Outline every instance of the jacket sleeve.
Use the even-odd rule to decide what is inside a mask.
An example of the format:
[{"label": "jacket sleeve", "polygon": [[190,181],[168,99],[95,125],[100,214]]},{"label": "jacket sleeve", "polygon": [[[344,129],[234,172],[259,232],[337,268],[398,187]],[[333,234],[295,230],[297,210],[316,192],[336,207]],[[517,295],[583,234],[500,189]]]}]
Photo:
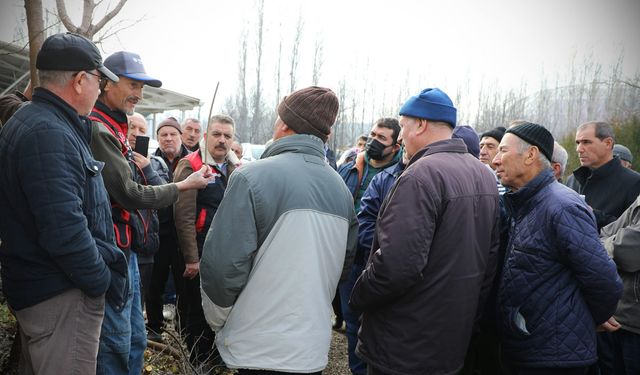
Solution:
[{"label": "jacket sleeve", "polygon": [[364,254],[364,260],[368,259],[372,244],[377,220],[380,207],[385,196],[383,191],[384,189],[382,175],[380,172],[373,179],[367,188],[361,200],[360,209],[357,215],[359,225],[358,240],[358,251]]},{"label": "jacket sleeve", "polygon": [[619,269],[624,272],[636,272],[640,271],[640,195],[633,204],[614,222],[601,229],[601,236],[604,246],[608,253],[613,259]]},{"label": "jacket sleeve", "polygon": [[167,166],[163,159],[155,156],[151,156],[151,161],[150,165],[156,173],[158,180],[154,178],[148,182],[152,185],[159,185],[163,184],[170,183],[169,171]]},{"label": "jacket sleeve", "polygon": [[[75,148],[73,138],[60,129],[49,129],[47,124],[43,123],[39,128],[23,137],[15,158],[20,176],[22,190],[31,210],[38,213],[33,216],[37,230],[38,243],[59,266],[73,283],[86,294],[93,297],[105,294],[110,284],[110,271],[100,255],[83,210],[83,205],[96,197],[85,197],[84,186],[91,178],[99,179],[81,157],[81,150]],[[111,224],[97,223],[106,227]]]},{"label": "jacket sleeve", "polygon": [[558,251],[566,265],[572,272],[579,285],[581,293],[589,309],[596,324],[601,324],[611,317],[614,313],[622,293],[622,284],[614,263],[608,256],[599,239],[594,218],[588,211],[588,207],[582,207],[578,205],[568,205],[563,207],[558,207],[552,219],[552,226],[555,230],[554,236],[558,245]]},{"label": "jacket sleeve", "polygon": [[147,186],[136,183],[131,176],[131,170],[120,150],[120,143],[105,127],[103,123],[92,122],[91,146],[92,152],[95,158],[105,163],[103,174],[104,183],[107,191],[112,199],[128,210],[143,208],[159,209],[173,204],[177,200],[178,190],[175,184],[169,184],[161,186]]},{"label": "jacket sleeve", "polygon": [[201,282],[202,305],[206,320],[213,330],[217,331],[222,328],[236,300],[246,285],[256,251],[258,247],[258,232],[256,224],[254,195],[241,169],[232,173],[223,199],[217,211],[205,240],[200,268]]},{"label": "jacket sleeve", "polygon": [[[178,196],[178,200],[174,205],[174,219],[178,241],[185,263],[190,264],[199,262],[199,258],[197,245],[195,224],[196,218],[196,203],[198,190],[192,189],[181,191]],[[178,162],[174,175],[174,181],[177,182],[184,180],[193,172],[189,160],[183,159]]]},{"label": "jacket sleeve", "polygon": [[157,186],[166,184],[169,182],[167,172],[162,169],[163,162],[161,160],[157,160],[155,157],[151,157],[150,162],[146,167],[142,169],[142,173],[143,173],[146,180],[147,185]]},{"label": "jacket sleeve", "polygon": [[339,281],[346,281],[350,273],[352,264],[355,257],[357,251],[358,233],[358,222],[354,211],[353,217],[351,218],[347,240],[347,246],[346,253],[341,276]]},{"label": "jacket sleeve", "polygon": [[[351,296],[350,305],[358,310],[363,311],[388,303],[403,294],[423,277],[422,272],[426,265],[439,211],[439,203],[434,198],[439,195],[431,186],[427,186],[412,175],[406,173],[399,178],[383,211],[378,222],[377,231],[378,248],[374,245],[366,268],[355,284]],[[415,199],[401,199],[410,196]]]},{"label": "jacket sleeve", "polygon": [[502,223],[500,213],[501,215],[502,206],[499,199],[496,207],[495,220],[491,236],[491,243],[487,260],[487,264],[483,281],[480,292],[479,302],[476,314],[476,322],[479,322],[485,309],[486,304],[489,300],[489,296],[490,296],[497,270],[500,244]]}]

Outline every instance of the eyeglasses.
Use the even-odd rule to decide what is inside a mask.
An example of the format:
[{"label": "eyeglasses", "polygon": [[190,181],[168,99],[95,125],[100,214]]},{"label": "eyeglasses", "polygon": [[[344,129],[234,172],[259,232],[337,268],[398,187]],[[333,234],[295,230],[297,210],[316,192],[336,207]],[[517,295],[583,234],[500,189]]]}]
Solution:
[{"label": "eyeglasses", "polygon": [[[92,73],[88,71],[84,71],[86,74],[91,75],[98,78],[99,85],[102,86],[103,86],[107,79],[106,77],[100,74],[98,74]],[[73,75],[76,75],[80,73],[81,72],[78,72]]]}]

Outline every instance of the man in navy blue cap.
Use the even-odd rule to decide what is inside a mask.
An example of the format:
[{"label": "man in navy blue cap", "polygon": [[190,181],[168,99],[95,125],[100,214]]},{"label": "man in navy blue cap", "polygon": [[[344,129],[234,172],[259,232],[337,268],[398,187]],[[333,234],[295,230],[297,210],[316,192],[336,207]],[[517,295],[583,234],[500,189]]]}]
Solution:
[{"label": "man in navy blue cap", "polygon": [[0,229],[3,290],[19,323],[23,360],[19,373],[82,374],[95,373],[101,326],[106,305],[117,309],[125,304],[127,285],[127,266],[125,256],[116,246],[111,221],[110,203],[103,186],[102,170],[105,164],[94,159],[89,148],[90,122],[85,116],[90,112],[100,92],[100,81],[105,77],[117,81],[117,77],[103,65],[101,56],[94,43],[79,35],[68,33],[53,35],[45,40],[35,62],[41,86],[34,89],[32,101],[23,105],[8,121],[0,136]]},{"label": "man in navy blue cap", "polygon": [[439,89],[427,89],[407,100],[400,110],[401,135],[410,161],[380,208],[370,255],[365,269],[355,284],[350,301],[351,307],[363,312],[356,353],[368,364],[368,374],[455,374],[462,369],[466,350],[478,314],[481,310],[483,292],[488,292],[492,278],[499,239],[498,226],[498,194],[494,177],[474,156],[470,155],[462,139],[450,139],[456,123],[456,109],[448,96]]},{"label": "man in navy blue cap", "polygon": [[142,98],[143,85],[159,87],[162,82],[147,75],[139,55],[125,51],[113,53],[103,63],[119,78],[118,82],[103,82],[102,91],[90,116],[94,123],[91,134],[91,148],[95,158],[105,163],[104,184],[111,200],[113,223],[117,245],[127,256],[129,262],[130,292],[126,305],[119,309],[106,308],[98,355],[97,374],[138,374],[142,372],[144,350],[146,346],[146,334],[141,304],[139,272],[136,253],[147,247],[147,225],[141,217],[139,209],[158,209],[172,205],[177,199],[179,190],[202,188],[206,187],[208,172],[197,171],[181,182],[157,186],[151,186],[146,183],[155,179],[157,173],[151,166],[148,156],[135,153],[129,147],[126,137],[128,126],[127,114],[133,114],[136,105]]}]

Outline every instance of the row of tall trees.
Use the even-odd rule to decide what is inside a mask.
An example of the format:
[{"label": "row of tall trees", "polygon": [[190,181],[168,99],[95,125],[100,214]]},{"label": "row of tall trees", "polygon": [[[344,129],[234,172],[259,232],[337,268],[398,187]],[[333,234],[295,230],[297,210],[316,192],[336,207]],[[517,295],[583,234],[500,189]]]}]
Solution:
[{"label": "row of tall trees", "polygon": [[[237,74],[235,92],[224,99],[222,111],[236,118],[238,138],[243,142],[264,143],[270,138],[278,104],[283,96],[299,88],[312,84],[328,85],[336,92],[341,104],[330,144],[333,149],[342,149],[351,145],[357,136],[367,132],[376,118],[396,115],[399,108],[406,99],[421,90],[420,84],[432,81],[420,70],[407,68],[403,79],[391,78],[376,70],[367,57],[356,57],[350,66],[341,67],[341,77],[329,83],[324,79],[325,55],[325,43],[322,32],[306,24],[302,9],[293,17],[285,17],[263,0],[255,0],[240,35],[237,54]],[[640,69],[632,76],[623,74],[624,56],[620,55],[614,66],[604,66],[592,56],[576,56],[567,71],[550,78],[542,72],[532,72],[532,76],[540,76],[538,85],[522,82],[519,87],[504,89],[499,79],[475,81],[469,77],[449,77],[454,84],[449,85],[447,90],[457,107],[459,123],[471,125],[479,131],[506,124],[513,119],[522,118],[545,125],[558,137],[568,134],[580,123],[594,119],[623,120],[640,114]],[[81,21],[76,25],[70,20],[63,0],[56,0],[56,15],[65,28],[98,41],[125,27],[120,23],[107,24],[124,6],[127,0],[119,0],[100,17],[95,14],[100,1],[85,0]],[[41,0],[25,0],[32,62],[44,38],[45,25]]]},{"label": "row of tall trees", "polygon": [[[523,81],[519,87],[503,89],[498,79],[474,81],[468,77],[453,77],[455,90],[449,93],[458,108],[459,123],[472,125],[478,131],[505,125],[515,119],[525,119],[545,125],[558,137],[566,135],[582,122],[597,119],[623,119],[640,114],[640,70],[632,77],[622,74],[624,58],[622,54],[613,66],[604,66],[592,56],[582,57],[575,56],[568,70],[552,78],[536,72],[540,84],[534,85]],[[264,143],[271,137],[272,127],[276,117],[276,108],[283,95],[305,86],[323,84],[324,42],[320,32],[306,28],[302,10],[287,26],[273,20],[274,16],[263,0],[256,0],[255,13],[250,14],[239,44],[238,59],[238,76],[236,92],[225,99],[223,111],[236,118],[238,136],[242,142]],[[417,84],[430,81],[422,73],[407,69],[404,80],[379,79],[380,75],[365,57],[344,70],[342,77],[330,87],[336,92],[341,104],[330,144],[333,149],[342,149],[351,145],[357,136],[368,131],[372,122],[379,117],[396,116],[399,108],[406,99],[421,89]],[[279,25],[276,29],[266,25]]]}]

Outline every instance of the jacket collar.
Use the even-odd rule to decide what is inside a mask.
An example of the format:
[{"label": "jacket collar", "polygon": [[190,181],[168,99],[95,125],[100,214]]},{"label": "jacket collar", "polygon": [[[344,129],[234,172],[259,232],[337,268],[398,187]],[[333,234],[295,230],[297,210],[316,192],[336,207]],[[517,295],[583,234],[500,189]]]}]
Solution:
[{"label": "jacket collar", "polygon": [[589,168],[584,166],[580,167],[573,172],[573,174],[580,184],[584,185],[588,179],[595,180],[607,179],[608,178],[619,173],[620,168],[622,168],[622,165],[618,156],[614,156],[614,158],[605,164],[598,168],[594,169]]},{"label": "jacket collar", "polygon": [[283,137],[270,144],[265,150],[261,158],[262,159],[285,153],[299,153],[317,156],[324,160],[325,156],[324,151],[324,144],[320,138],[311,135],[303,134],[296,134],[284,137]]},{"label": "jacket collar", "polygon": [[90,137],[90,127],[87,125],[91,123],[86,116],[82,116],[70,105],[61,98],[52,92],[42,87],[38,87],[34,89],[33,96],[33,102],[46,104],[54,106],[60,110],[78,132],[88,141]]},{"label": "jacket collar", "polygon": [[104,113],[113,119],[120,127],[122,132],[126,135],[128,131],[128,121],[127,117],[125,113],[119,110],[112,110],[105,104],[99,100],[95,103],[95,108]]},{"label": "jacket collar", "polygon": [[[181,159],[187,155],[191,152],[182,144],[179,151],[178,155],[174,160],[174,165],[178,163],[176,162]],[[164,153],[162,151],[159,147],[156,150],[154,155],[160,157],[169,165],[171,164]]]},{"label": "jacket collar", "polygon": [[[509,203],[510,208],[514,208],[516,211],[527,204],[537,193],[547,186],[558,181],[556,181],[551,169],[546,169],[541,172],[524,186],[516,191],[510,191],[504,194],[504,196]],[[514,210],[510,210],[511,212],[515,212]]]},{"label": "jacket collar", "polygon": [[407,167],[414,163],[421,158],[434,154],[442,152],[466,153],[468,152],[465,143],[461,139],[456,138],[452,139],[447,139],[435,142],[428,145],[419,150],[411,159],[408,164]]}]

